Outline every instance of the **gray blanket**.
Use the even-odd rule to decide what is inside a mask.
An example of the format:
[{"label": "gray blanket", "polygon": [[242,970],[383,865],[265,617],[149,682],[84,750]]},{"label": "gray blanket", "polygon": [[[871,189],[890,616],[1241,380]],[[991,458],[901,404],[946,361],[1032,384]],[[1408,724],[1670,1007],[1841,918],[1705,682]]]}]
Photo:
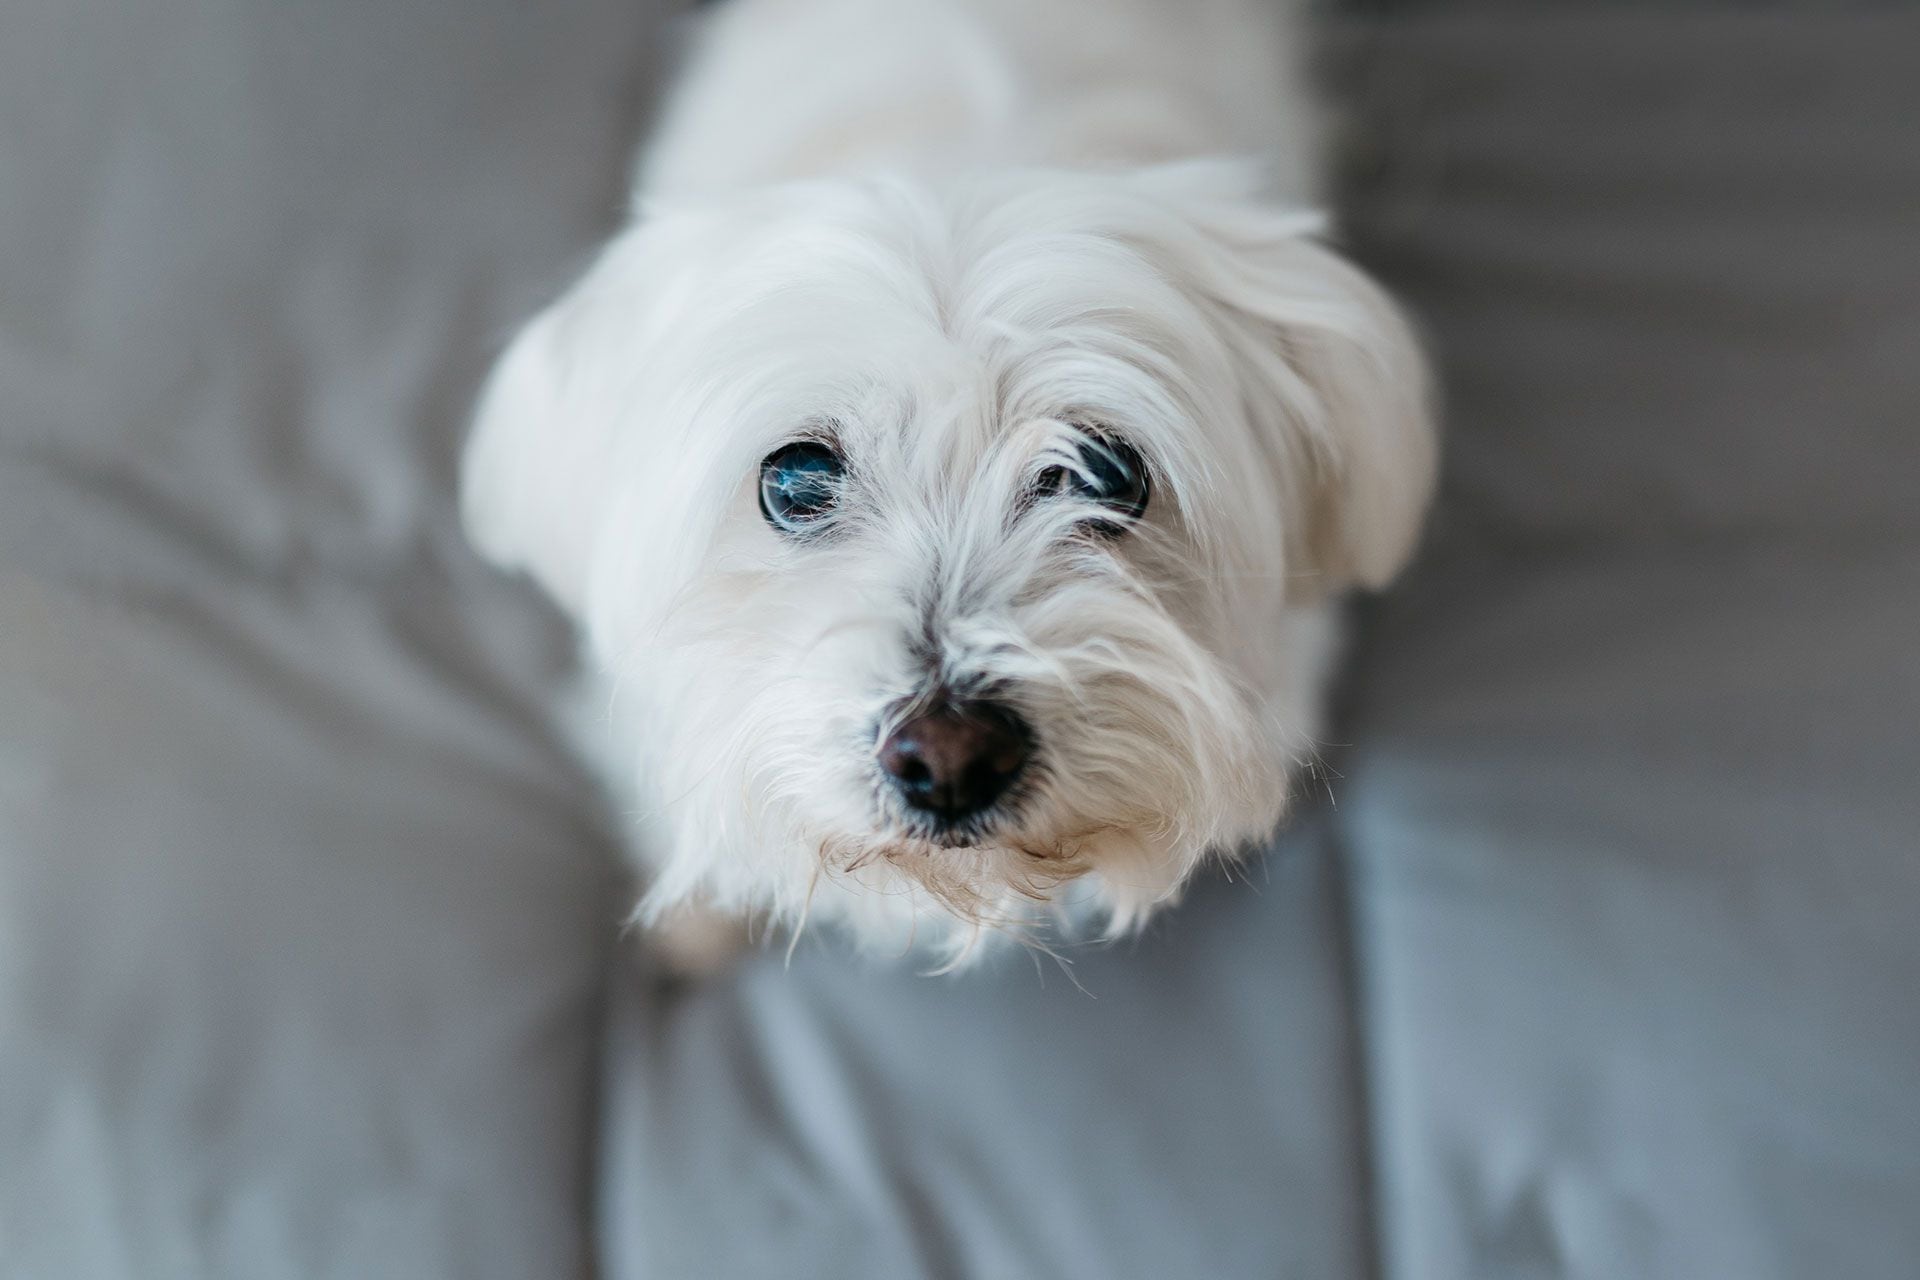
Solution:
[{"label": "gray blanket", "polygon": [[1344,218],[1354,247],[1416,305],[1446,370],[1450,435],[1444,496],[1426,556],[1402,588],[1359,609],[1332,783],[1243,883],[1208,882],[1138,942],[934,981],[812,946],[693,991],[662,988],[617,929],[629,899],[596,797],[545,718],[568,638],[534,593],[477,565],[452,521],[451,458],[476,381],[511,324],[559,286],[618,215],[624,166],[673,38],[636,0],[289,5],[227,0],[21,0],[0,13],[0,1277],[836,1277],[1913,1277],[1920,1266],[1920,565],[1920,14],[1906,6],[1570,6],[1553,14],[1438,2],[1328,15],[1329,69],[1347,112]]}]

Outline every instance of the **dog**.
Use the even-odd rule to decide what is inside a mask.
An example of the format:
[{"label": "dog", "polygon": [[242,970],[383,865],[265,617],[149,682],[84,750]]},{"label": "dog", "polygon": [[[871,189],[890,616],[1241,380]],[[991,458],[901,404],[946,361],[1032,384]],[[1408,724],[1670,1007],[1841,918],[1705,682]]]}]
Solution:
[{"label": "dog", "polygon": [[1271,836],[1315,747],[1342,592],[1385,585],[1412,555],[1434,480],[1437,446],[1428,372],[1412,327],[1383,291],[1327,245],[1316,210],[1319,125],[1288,12],[1253,0],[727,0],[712,11],[639,166],[633,216],[576,285],[514,338],[484,389],[462,468],[464,521],[487,558],[532,575],[578,624],[594,693],[593,746],[622,801],[646,878],[642,920],[832,921],[861,939],[963,965],[989,940],[1121,935],[1170,902],[1207,859],[1236,857]]}]

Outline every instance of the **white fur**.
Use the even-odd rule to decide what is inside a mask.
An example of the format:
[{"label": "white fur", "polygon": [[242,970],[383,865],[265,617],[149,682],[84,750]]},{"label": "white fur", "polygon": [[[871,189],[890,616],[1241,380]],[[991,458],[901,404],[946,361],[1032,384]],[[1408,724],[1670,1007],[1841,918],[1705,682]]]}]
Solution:
[{"label": "white fur", "polygon": [[[609,770],[632,802],[636,846],[650,870],[649,917],[695,903],[787,921],[834,918],[870,938],[919,941],[962,957],[987,932],[1089,913],[1122,930],[1171,899],[1201,860],[1263,840],[1284,814],[1290,776],[1312,753],[1337,591],[1386,583],[1410,554],[1432,481],[1435,448],[1423,363],[1409,330],[1383,293],[1316,239],[1310,122],[1277,10],[1242,0],[730,0],[716,13],[644,163],[634,218],[576,287],[523,332],[491,380],[465,463],[466,519],[489,557],[533,573],[582,626],[589,665],[603,677]],[[1016,822],[976,848],[944,848],[904,835],[875,772],[875,737],[888,708],[935,682],[1004,689],[1037,732],[1039,784]],[[1022,501],[1041,469],[1071,460],[1077,426],[1122,433],[1149,462],[1154,496],[1143,522],[1118,539],[1087,538],[1072,500]],[[783,540],[757,512],[759,460],[808,430],[833,433],[853,469],[831,538]]]}]

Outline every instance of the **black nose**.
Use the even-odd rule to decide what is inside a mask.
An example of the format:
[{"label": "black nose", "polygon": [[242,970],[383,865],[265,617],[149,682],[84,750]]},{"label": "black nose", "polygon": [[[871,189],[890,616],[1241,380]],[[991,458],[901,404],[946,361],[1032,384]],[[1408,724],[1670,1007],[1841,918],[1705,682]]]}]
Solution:
[{"label": "black nose", "polygon": [[958,704],[942,702],[902,722],[880,742],[876,758],[908,805],[949,825],[990,807],[1019,776],[1031,752],[1032,732],[1017,714],[997,704],[979,701]]}]

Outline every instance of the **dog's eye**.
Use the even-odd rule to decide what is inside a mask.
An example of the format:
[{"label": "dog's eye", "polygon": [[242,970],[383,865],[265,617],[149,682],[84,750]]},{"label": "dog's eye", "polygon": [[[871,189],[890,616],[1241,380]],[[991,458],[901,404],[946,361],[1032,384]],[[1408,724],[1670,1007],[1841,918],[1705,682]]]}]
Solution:
[{"label": "dog's eye", "polygon": [[795,534],[816,526],[831,513],[837,501],[844,472],[844,462],[833,447],[815,440],[786,444],[769,455],[760,465],[759,502],[767,522],[778,531]]},{"label": "dog's eye", "polygon": [[1148,506],[1150,484],[1147,467],[1138,452],[1123,440],[1106,435],[1087,435],[1079,443],[1077,468],[1055,467],[1044,472],[1039,485],[1043,494],[1069,494],[1106,506],[1119,520],[1099,522],[1104,528],[1117,530],[1141,516]]}]

